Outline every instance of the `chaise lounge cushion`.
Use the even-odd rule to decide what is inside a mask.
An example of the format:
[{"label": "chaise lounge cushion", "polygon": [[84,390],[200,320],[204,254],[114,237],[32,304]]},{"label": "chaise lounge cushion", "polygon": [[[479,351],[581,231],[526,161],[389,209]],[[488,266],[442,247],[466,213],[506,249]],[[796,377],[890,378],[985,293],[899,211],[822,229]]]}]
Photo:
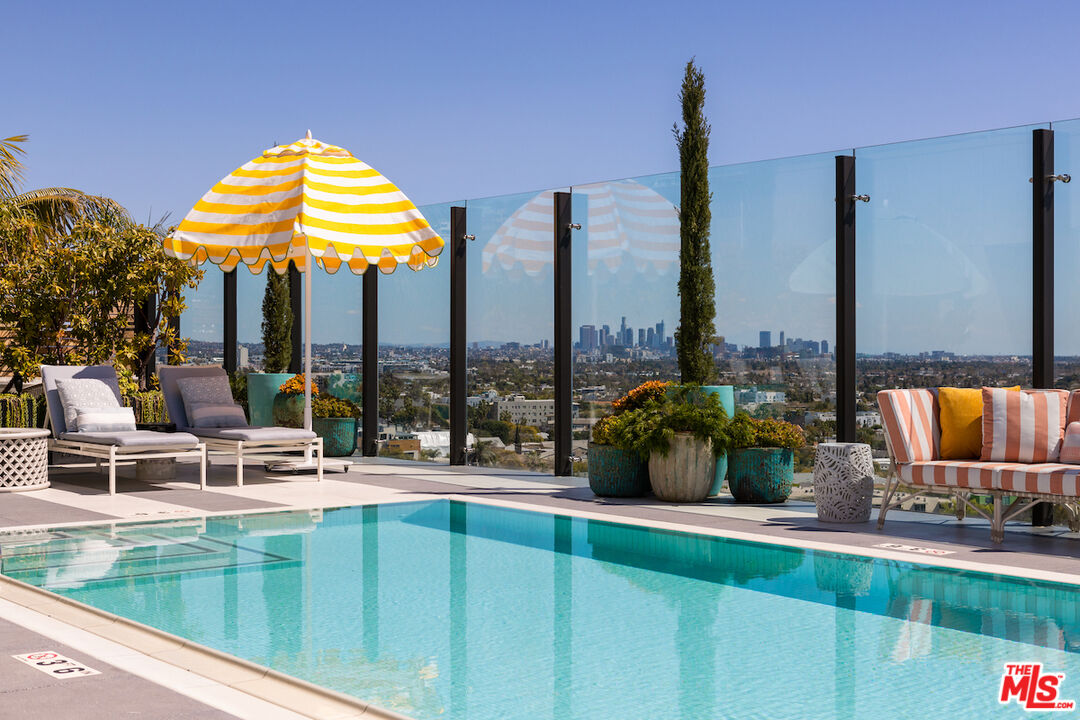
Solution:
[{"label": "chaise lounge cushion", "polygon": [[65,432],[60,435],[60,440],[108,445],[115,445],[126,448],[143,448],[158,447],[172,449],[194,449],[200,441],[195,436],[184,432],[164,433],[142,430],[132,431],[94,432]]},{"label": "chaise lounge cushion", "polygon": [[897,465],[902,482],[913,485],[969,488],[987,490],[995,489],[996,471],[1006,464],[974,461],[924,461]]},{"label": "chaise lounge cushion", "polygon": [[184,431],[205,438],[259,443],[260,442],[302,442],[316,438],[316,433],[302,429],[282,427],[222,427],[220,428],[184,428]]},{"label": "chaise lounge cushion", "polygon": [[1001,468],[996,483],[996,488],[1006,492],[1051,494],[1072,497],[1080,497],[1080,466],[1056,463],[1027,464],[1017,463],[1007,465]]}]

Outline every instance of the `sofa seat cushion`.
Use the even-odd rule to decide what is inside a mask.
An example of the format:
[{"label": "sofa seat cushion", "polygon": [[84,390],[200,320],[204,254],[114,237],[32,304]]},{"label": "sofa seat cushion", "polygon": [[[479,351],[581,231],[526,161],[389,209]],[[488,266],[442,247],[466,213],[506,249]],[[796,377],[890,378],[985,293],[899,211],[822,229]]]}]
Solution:
[{"label": "sofa seat cushion", "polygon": [[900,477],[903,482],[910,485],[970,488],[986,490],[995,489],[996,471],[1005,464],[974,461],[927,461],[902,464],[898,466]]},{"label": "sofa seat cushion", "polygon": [[185,428],[186,431],[205,438],[256,443],[268,442],[275,443],[302,442],[316,438],[316,433],[302,429],[282,427],[238,427],[228,428],[222,427],[220,428]]},{"label": "sofa seat cushion", "polygon": [[171,433],[164,433],[142,430],[132,431],[94,432],[66,432],[61,434],[60,439],[65,441],[91,443],[106,445],[116,445],[123,448],[133,449],[142,448],[194,449],[200,441],[193,435],[181,432]]},{"label": "sofa seat cushion", "polygon": [[1080,496],[1080,466],[1067,464],[1055,463],[1027,464],[1016,463],[1002,466],[998,475],[997,488],[1006,492],[1042,493],[1074,497]]}]

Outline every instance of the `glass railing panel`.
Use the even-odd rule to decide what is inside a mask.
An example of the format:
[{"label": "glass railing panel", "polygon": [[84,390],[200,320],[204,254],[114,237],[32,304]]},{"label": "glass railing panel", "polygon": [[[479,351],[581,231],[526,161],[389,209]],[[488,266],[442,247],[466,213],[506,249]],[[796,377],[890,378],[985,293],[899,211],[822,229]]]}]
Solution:
[{"label": "glass railing panel", "polygon": [[715,291],[717,343],[714,347],[718,384],[734,385],[735,408],[759,417],[780,417],[805,428],[809,444],[796,454],[796,478],[800,486],[807,485],[813,462],[813,444],[835,436],[835,268],[834,153],[822,154],[711,168],[709,176],[713,198],[711,244]]},{"label": "glass railing panel", "polygon": [[[220,357],[223,337],[223,283],[222,272],[212,264],[206,263],[201,267],[206,273],[196,289],[187,289],[184,294],[185,309],[180,318],[180,335],[187,340],[186,357],[190,363],[204,364],[213,362],[214,357]],[[158,364],[167,363],[165,348],[158,348]]]},{"label": "glass railing panel", "polygon": [[573,186],[573,220],[583,226],[572,235],[573,295],[572,299],[573,353],[573,455],[581,459],[573,464],[575,474],[587,473],[589,433],[595,421],[611,410],[611,402],[648,380],[678,380],[673,335],[680,314],[677,291],[680,239],[676,204],[679,199],[679,173],[661,175]]},{"label": "glass railing panel", "polygon": [[428,205],[419,208],[433,228],[442,236],[446,244],[436,265],[415,272],[406,267],[399,267],[393,274],[379,276],[379,358],[380,456],[448,463],[450,443],[449,436],[450,249],[450,207],[464,205],[464,201]]},{"label": "glass railing panel", "polygon": [[470,461],[482,465],[552,473],[554,469],[553,425],[554,415],[553,358],[553,227],[553,190],[471,200],[467,202],[468,232],[477,238],[467,249],[467,315],[469,431],[476,440]]},{"label": "glass railing panel", "polygon": [[1080,308],[1080,284],[1074,280],[1080,275],[1080,184],[1080,119],[1053,123],[1054,137],[1055,173],[1067,173],[1077,179],[1068,184],[1054,183],[1055,276],[1054,280],[1055,302],[1055,325],[1054,330],[1055,352],[1055,387],[1073,389],[1080,388],[1080,324],[1075,323],[1075,309]]},{"label": "glass railing panel", "polygon": [[[857,193],[870,195],[868,203],[857,203],[857,339],[858,411],[876,414],[878,389],[949,386],[965,387],[1031,385],[1032,252],[1031,247],[1031,145],[1034,126],[1023,127],[856,149]],[[871,441],[878,455],[884,455],[884,440],[877,421],[859,429],[860,437]]]}]

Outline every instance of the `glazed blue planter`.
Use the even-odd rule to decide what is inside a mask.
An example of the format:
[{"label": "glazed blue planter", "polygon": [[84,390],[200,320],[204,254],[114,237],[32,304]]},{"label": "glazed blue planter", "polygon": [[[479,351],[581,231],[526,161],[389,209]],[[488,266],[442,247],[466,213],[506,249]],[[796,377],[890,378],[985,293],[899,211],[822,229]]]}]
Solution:
[{"label": "glazed blue planter", "polygon": [[647,494],[650,489],[649,475],[647,463],[642,461],[635,452],[608,445],[602,445],[590,443],[588,451],[588,474],[590,489],[599,497],[639,497]]},{"label": "glazed blue planter", "polygon": [[731,493],[737,502],[765,504],[784,502],[791,494],[794,472],[793,454],[792,450],[783,448],[743,448],[734,450],[731,454],[731,474],[728,482]]},{"label": "glazed blue planter", "polygon": [[[703,386],[702,389],[706,394],[717,395],[729,419],[734,417],[735,407],[733,386],[728,385],[720,386]],[[716,467],[714,482],[709,492],[710,497],[719,494],[725,481],[729,465],[728,456],[725,454],[718,457]]]},{"label": "glazed blue planter", "polygon": [[344,457],[352,455],[356,449],[357,439],[357,420],[353,418],[312,418],[312,430],[323,439],[323,448],[325,456],[332,457]]},{"label": "glazed blue planter", "polygon": [[274,422],[273,417],[273,404],[282,384],[293,377],[293,373],[249,373],[247,376],[249,421],[250,425],[258,427],[272,426]]}]

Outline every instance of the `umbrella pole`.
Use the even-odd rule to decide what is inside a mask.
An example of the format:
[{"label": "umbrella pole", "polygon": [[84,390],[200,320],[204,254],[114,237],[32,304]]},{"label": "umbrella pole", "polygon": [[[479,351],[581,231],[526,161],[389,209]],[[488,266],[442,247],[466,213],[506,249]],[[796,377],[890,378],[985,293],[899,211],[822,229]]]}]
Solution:
[{"label": "umbrella pole", "polygon": [[[304,316],[303,321],[305,362],[304,366],[305,380],[305,395],[304,428],[308,431],[312,431],[312,376],[311,363],[312,359],[311,340],[311,298],[312,272],[312,256],[305,242]],[[312,450],[309,444],[305,451],[305,462],[310,463],[312,459]]]}]

